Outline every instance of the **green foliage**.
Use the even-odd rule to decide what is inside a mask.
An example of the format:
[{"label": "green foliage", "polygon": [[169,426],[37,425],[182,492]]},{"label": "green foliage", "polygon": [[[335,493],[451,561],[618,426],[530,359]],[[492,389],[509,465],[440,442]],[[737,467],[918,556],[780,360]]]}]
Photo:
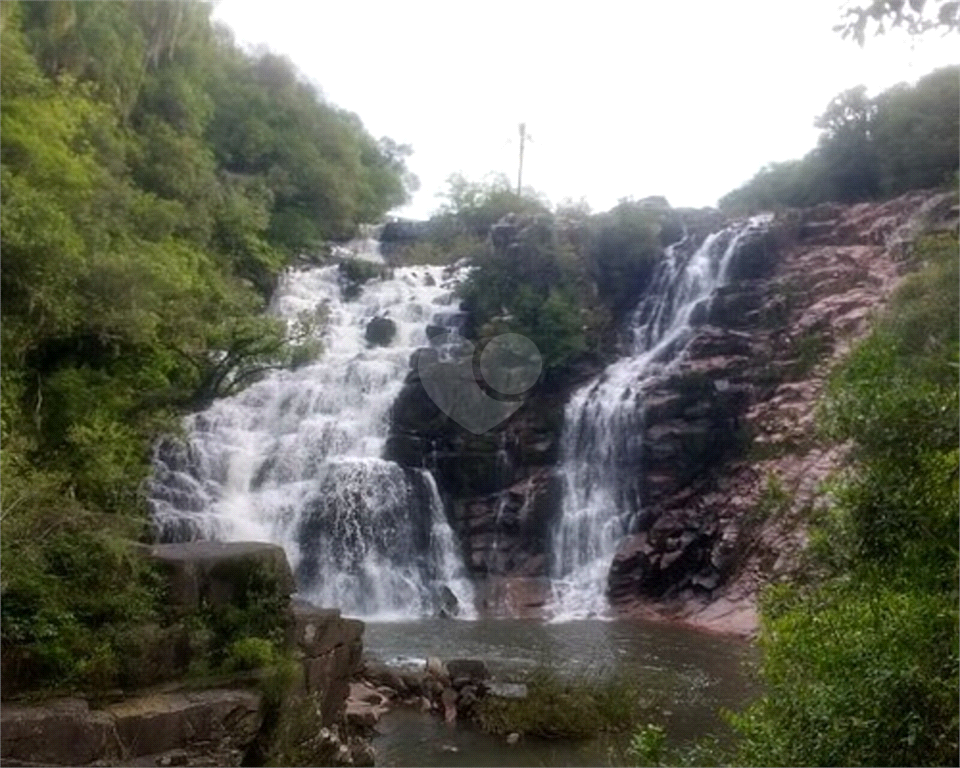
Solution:
[{"label": "green foliage", "polygon": [[262,764],[268,766],[309,766],[334,765],[339,756],[337,743],[325,736],[322,720],[321,706],[317,694],[293,696],[281,706],[277,724],[269,741],[266,759]]},{"label": "green foliage", "polygon": [[648,705],[637,688],[628,681],[614,678],[586,678],[574,681],[561,680],[551,669],[543,667],[530,674],[527,697],[520,699],[506,699],[490,696],[484,697],[477,707],[477,719],[482,729],[495,734],[518,733],[544,737],[591,738],[602,732],[615,732],[629,730],[644,713]]},{"label": "green foliage", "polygon": [[442,232],[440,238],[420,240],[397,247],[389,256],[390,263],[399,266],[428,265],[446,265],[453,264],[462,259],[480,259],[487,248],[484,240],[474,235],[464,234],[449,235]]},{"label": "green foliage", "polygon": [[853,464],[833,489],[834,506],[818,518],[812,532],[811,563],[802,581],[769,590],[762,607],[765,695],[753,708],[730,719],[742,737],[738,761],[759,765],[940,765],[957,763],[958,615],[958,440],[958,351],[960,339],[957,287],[960,276],[955,235],[924,240],[917,249],[926,269],[906,280],[873,332],[833,375],[821,410],[824,429],[833,440],[853,442]]},{"label": "green foliage", "polygon": [[960,141],[960,120],[956,107],[960,94],[960,70],[953,66],[937,70],[923,77],[913,86],[899,84],[872,98],[867,97],[864,85],[852,88],[835,97],[814,124],[822,131],[817,147],[802,159],[768,165],[744,185],[721,198],[720,207],[725,211],[737,213],[810,205],[828,201],[851,202],[896,194],[912,189],[947,185],[958,169],[957,146]]},{"label": "green foliage", "polygon": [[380,264],[362,259],[347,259],[340,262],[338,267],[341,280],[341,293],[344,301],[354,300],[360,293],[364,284],[375,279],[384,279],[389,273],[389,269]]},{"label": "green foliage", "polygon": [[902,0],[872,0],[866,4],[858,5],[848,2],[844,9],[842,22],[834,27],[834,31],[840,32],[843,38],[853,38],[862,47],[865,43],[868,30],[877,36],[893,29],[905,29],[909,35],[921,35],[931,31],[940,31],[945,34],[960,32],[960,4],[954,0],[912,0],[907,3]]},{"label": "green foliage", "polygon": [[458,173],[447,178],[448,190],[438,215],[431,220],[432,227],[440,237],[452,237],[464,234],[482,238],[486,236],[491,226],[508,214],[525,215],[549,214],[549,207],[544,199],[527,189],[519,196],[503,174],[492,175],[480,182],[470,181]]},{"label": "green foliage", "polygon": [[590,237],[589,254],[590,271],[601,298],[617,317],[630,308],[651,278],[654,266],[661,254],[658,237],[662,217],[648,207],[623,199],[611,211],[593,217],[588,224]]},{"label": "green foliage", "polygon": [[666,732],[662,727],[652,724],[647,724],[639,728],[632,734],[627,752],[637,766],[657,766],[662,764],[666,745]]},{"label": "green foliage", "polygon": [[329,732],[323,726],[320,695],[303,693],[303,668],[301,663],[289,654],[278,658],[261,679],[261,688],[263,692],[263,724],[253,749],[253,764],[271,766],[306,766],[333,765],[336,757],[336,743],[328,738]]},{"label": "green foliage", "polygon": [[639,203],[623,201],[610,212],[572,222],[568,217],[561,227],[546,213],[532,218],[519,218],[509,243],[492,244],[472,258],[473,269],[461,290],[465,308],[470,312],[473,335],[482,341],[503,333],[519,333],[531,339],[541,352],[546,372],[565,369],[588,351],[600,351],[614,322],[633,306],[650,279],[657,261],[662,255],[659,238],[665,215]]},{"label": "green foliage", "polygon": [[547,222],[538,223],[526,227],[518,233],[518,241],[509,248],[490,248],[474,260],[474,268],[461,290],[464,306],[469,311],[474,335],[482,340],[508,332],[521,334],[532,340],[541,353],[545,369],[559,368],[570,362],[587,347],[586,329],[589,309],[589,280],[584,262]]},{"label": "green foliage", "polygon": [[305,364],[317,355],[322,312],[287,325],[262,313],[277,276],[293,256],[328,237],[352,234],[359,221],[372,221],[406,197],[405,147],[370,137],[356,117],[328,105],[283,59],[246,54],[210,22],[211,5],[191,2],[66,2],[1,4],[0,9],[0,183],[2,411],[2,644],[23,685],[84,685],[111,678],[136,621],[154,620],[157,609],[145,569],[126,557],[126,540],[145,537],[146,507],[140,487],[148,471],[151,445],[159,434],[173,430],[181,411],[237,391],[271,368]]},{"label": "green foliage", "polygon": [[227,648],[226,655],[223,665],[226,670],[233,671],[253,670],[269,666],[277,662],[278,658],[276,647],[269,640],[255,637],[246,637],[235,641]]}]

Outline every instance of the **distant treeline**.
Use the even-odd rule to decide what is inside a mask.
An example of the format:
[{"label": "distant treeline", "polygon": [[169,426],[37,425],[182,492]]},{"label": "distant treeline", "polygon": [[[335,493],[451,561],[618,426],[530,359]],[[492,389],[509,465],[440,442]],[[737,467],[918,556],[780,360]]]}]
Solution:
[{"label": "distant treeline", "polygon": [[960,66],[950,66],[935,71],[920,79],[914,86],[899,84],[870,99],[862,85],[844,92],[835,97],[814,124],[822,130],[817,146],[801,159],[767,165],[748,182],[719,199],[721,209],[730,213],[744,213],[765,209],[808,206],[824,202],[853,202],[895,195],[910,189],[931,188],[948,183],[957,172],[960,132]]}]

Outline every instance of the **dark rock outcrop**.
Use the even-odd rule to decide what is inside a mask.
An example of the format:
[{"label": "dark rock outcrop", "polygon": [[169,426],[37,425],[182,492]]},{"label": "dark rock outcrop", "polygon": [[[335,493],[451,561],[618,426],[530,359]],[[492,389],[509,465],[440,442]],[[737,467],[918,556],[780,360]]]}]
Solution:
[{"label": "dark rock outcrop", "polygon": [[[753,597],[761,570],[784,572],[804,540],[795,523],[758,523],[756,511],[770,474],[788,479],[787,493],[814,504],[800,468],[821,479],[840,455],[816,443],[812,417],[827,365],[867,331],[870,316],[911,266],[910,246],[920,231],[956,226],[955,195],[917,191],[884,203],[829,205],[777,214],[768,228],[743,240],[729,262],[728,283],[694,311],[696,332],[681,359],[655,379],[639,382],[635,395],[646,409],[637,427],[642,449],[634,466],[637,516],[610,569],[609,596],[619,610],[677,617],[735,631],[750,631],[754,625]],[[565,404],[573,390],[599,373],[606,361],[597,358],[560,380],[544,380],[528,393],[522,407],[489,432],[476,436],[452,422],[424,391],[414,358],[408,379],[394,407],[386,456],[406,466],[431,468],[444,497],[448,515],[476,583],[480,609],[496,615],[537,615],[549,599],[550,543],[561,497],[554,477]],[[662,245],[676,243],[677,223],[688,236],[679,246],[689,251],[726,223],[716,210],[669,210],[663,199],[644,202],[660,219]],[[509,252],[517,246],[525,221],[511,216],[490,229],[492,246]],[[635,311],[642,317],[654,304],[641,296]],[[770,464],[755,457],[765,453],[777,454]]]},{"label": "dark rock outcrop", "polygon": [[394,321],[386,317],[375,317],[369,321],[365,330],[365,338],[368,343],[379,346],[388,346],[392,341],[396,334],[396,325]]},{"label": "dark rock outcrop", "polygon": [[277,545],[257,542],[229,542],[195,541],[187,543],[154,545],[148,549],[147,556],[163,570],[166,576],[169,602],[184,612],[192,612],[202,604],[222,606],[243,601],[247,591],[254,587],[289,596],[295,589],[295,582],[283,548]]}]

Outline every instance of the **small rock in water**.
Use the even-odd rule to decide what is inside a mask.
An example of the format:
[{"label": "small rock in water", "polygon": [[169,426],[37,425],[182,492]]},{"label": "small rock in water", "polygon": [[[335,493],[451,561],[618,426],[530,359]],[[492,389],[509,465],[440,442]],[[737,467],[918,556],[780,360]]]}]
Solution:
[{"label": "small rock in water", "polygon": [[518,743],[520,738],[520,734],[516,732],[512,732],[506,737],[506,741],[508,745],[514,745]]},{"label": "small rock in water", "polygon": [[435,657],[428,657],[426,661],[426,665],[425,669],[428,674],[435,677],[444,677],[447,675],[445,666],[439,658]]},{"label": "small rock in water", "polygon": [[527,697],[528,692],[526,684],[520,683],[489,683],[487,687],[487,695],[509,699],[523,699]]},{"label": "small rock in water", "polygon": [[442,745],[441,750],[445,752],[459,752],[458,746],[446,744],[448,745]]}]

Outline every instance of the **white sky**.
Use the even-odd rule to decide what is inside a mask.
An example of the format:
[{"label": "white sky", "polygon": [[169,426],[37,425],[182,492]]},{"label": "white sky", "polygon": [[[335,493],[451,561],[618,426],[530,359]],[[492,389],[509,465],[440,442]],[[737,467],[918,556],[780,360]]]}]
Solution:
[{"label": "white sky", "polygon": [[623,197],[665,196],[675,206],[709,206],[768,162],[799,157],[814,145],[817,133],[812,124],[834,94],[863,82],[874,93],[900,81],[912,81],[936,67],[960,61],[957,39],[931,34],[912,42],[902,33],[867,40],[865,49],[831,31],[840,14],[839,0],[694,0],[555,2],[369,1],[221,0],[214,17],[230,25],[239,44],[262,45],[289,58],[333,103],[357,113],[371,133],[414,146],[409,165],[423,185],[403,215],[425,216],[436,207],[447,176],[458,170],[474,180],[499,170],[516,181],[519,122],[524,121],[532,138],[525,152],[524,182],[556,201],[585,197],[594,210],[606,210]]}]

